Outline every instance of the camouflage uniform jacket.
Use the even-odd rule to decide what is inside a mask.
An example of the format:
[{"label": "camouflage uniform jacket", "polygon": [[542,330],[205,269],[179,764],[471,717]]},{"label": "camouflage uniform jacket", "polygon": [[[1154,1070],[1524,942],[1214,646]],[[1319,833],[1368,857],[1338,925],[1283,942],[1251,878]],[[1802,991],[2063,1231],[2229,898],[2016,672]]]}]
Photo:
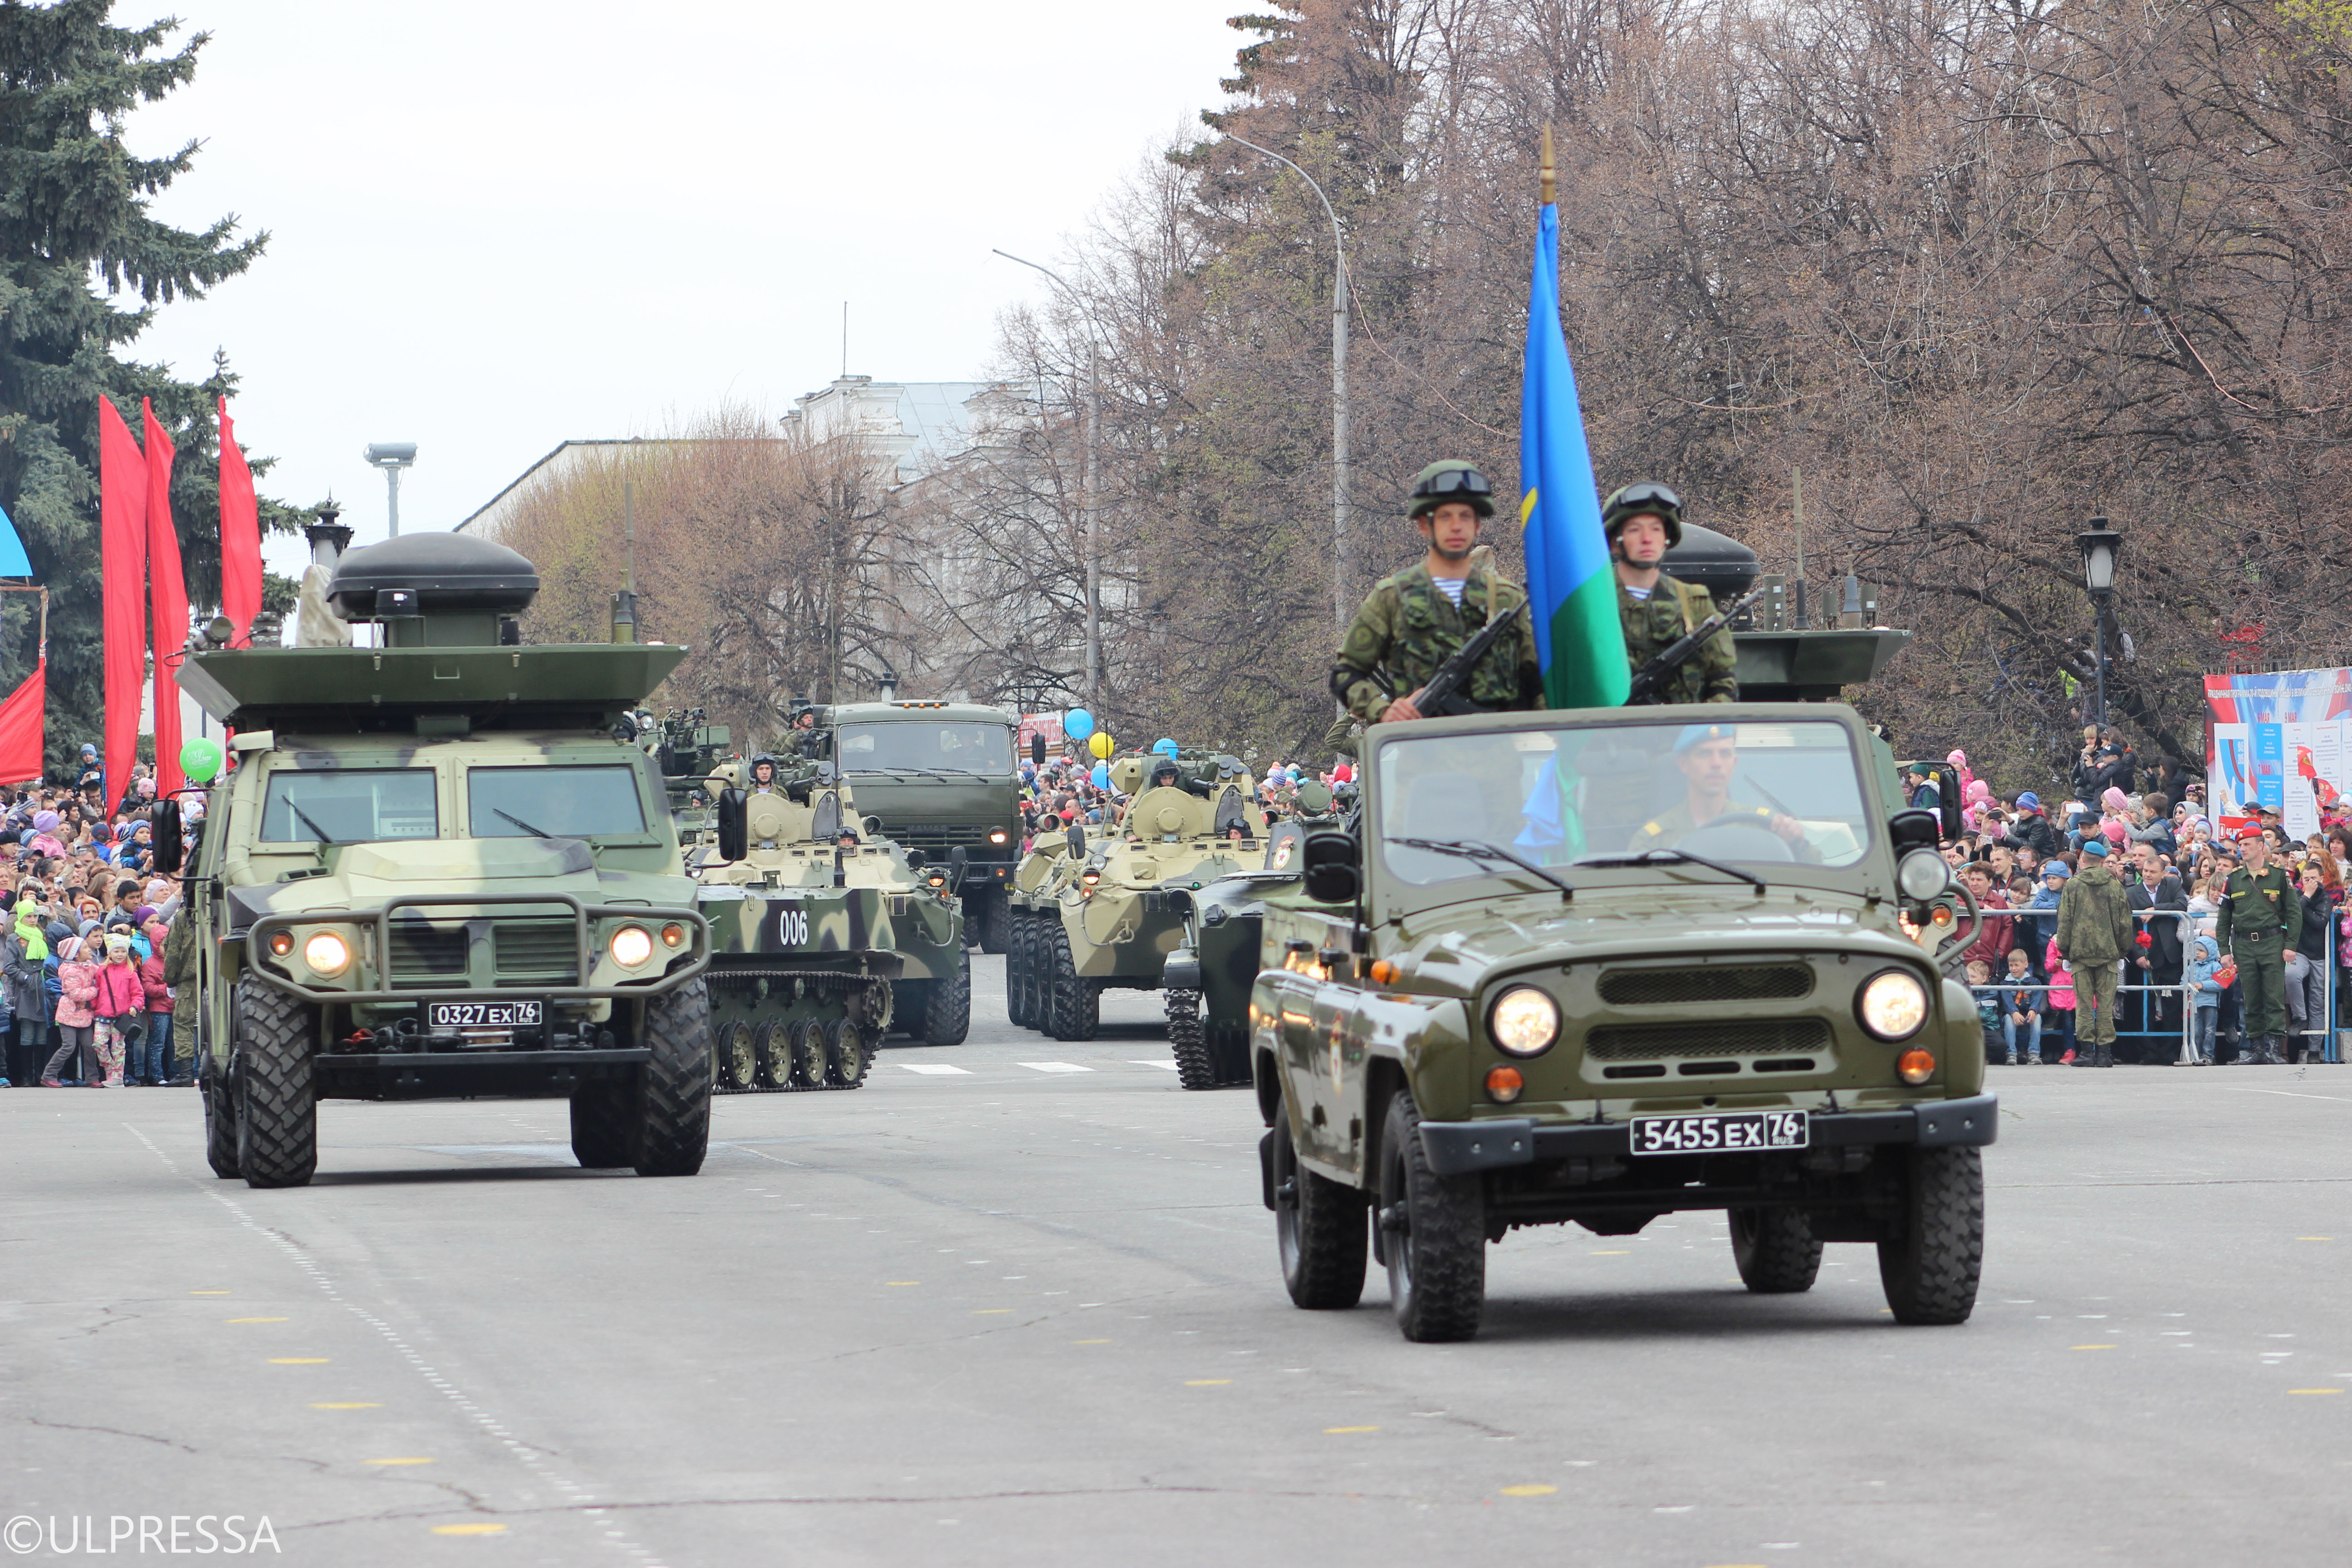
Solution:
[{"label": "camouflage uniform jacket", "polygon": [[2095,858],[2084,858],[2095,861],[2071,878],[2061,895],[2055,939],[2061,955],[2072,963],[2109,964],[2137,951],[2128,893],[2113,871]]},{"label": "camouflage uniform jacket", "polygon": [[[1486,624],[1489,613],[1504,611],[1526,599],[1525,590],[1487,570],[1474,571],[1466,581],[1458,610],[1435,585],[1423,562],[1416,563],[1375,584],[1345,635],[1336,658],[1331,685],[1350,713],[1368,725],[1377,722],[1391,700],[1368,676],[1378,668],[1395,684],[1395,697],[1407,697],[1424,685],[1441,664]],[[1522,613],[1508,633],[1497,640],[1463,684],[1462,694],[1487,711],[1541,708],[1541,682],[1529,614]]]},{"label": "camouflage uniform jacket", "polygon": [[[1662,574],[1648,600],[1637,600],[1619,583],[1619,608],[1630,669],[1636,671],[1716,611],[1709,590]],[[1738,700],[1738,689],[1735,673],[1737,655],[1728,627],[1713,635],[1665,680],[1655,700],[1664,703],[1729,702]]]}]

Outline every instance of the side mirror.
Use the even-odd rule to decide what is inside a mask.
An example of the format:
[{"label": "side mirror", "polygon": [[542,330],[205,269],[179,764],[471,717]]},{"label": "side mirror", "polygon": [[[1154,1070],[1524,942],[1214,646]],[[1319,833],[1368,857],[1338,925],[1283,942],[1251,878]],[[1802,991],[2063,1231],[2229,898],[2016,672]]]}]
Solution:
[{"label": "side mirror", "polygon": [[180,873],[184,858],[181,816],[177,800],[163,797],[153,804],[150,815],[155,869],[163,874],[174,877]]},{"label": "side mirror", "polygon": [[928,855],[919,847],[910,849],[906,852],[906,858],[910,869],[920,870],[928,864]]},{"label": "side mirror", "polygon": [[720,792],[718,801],[718,823],[719,856],[721,860],[734,861],[742,859],[748,852],[748,823],[747,796],[742,790],[730,788]]},{"label": "side mirror", "polygon": [[1042,768],[1045,762],[1046,747],[1042,733],[1033,732],[1030,742],[1030,754],[1033,766]]},{"label": "side mirror", "polygon": [[1890,839],[1899,859],[1906,851],[1919,848],[1937,849],[1942,826],[1937,815],[1923,809],[1906,809],[1894,815],[1889,820]]},{"label": "side mirror", "polygon": [[1073,823],[1067,831],[1067,839],[1070,848],[1070,853],[1075,857],[1084,858],[1087,847],[1087,838],[1082,826]]},{"label": "side mirror", "polygon": [[1360,891],[1358,843],[1348,834],[1333,832],[1309,834],[1301,847],[1304,863],[1303,889],[1311,900],[1326,903],[1354,903]]},{"label": "side mirror", "polygon": [[949,858],[949,891],[953,892],[958,891],[966,874],[969,858],[966,847],[958,845],[951,847]]}]

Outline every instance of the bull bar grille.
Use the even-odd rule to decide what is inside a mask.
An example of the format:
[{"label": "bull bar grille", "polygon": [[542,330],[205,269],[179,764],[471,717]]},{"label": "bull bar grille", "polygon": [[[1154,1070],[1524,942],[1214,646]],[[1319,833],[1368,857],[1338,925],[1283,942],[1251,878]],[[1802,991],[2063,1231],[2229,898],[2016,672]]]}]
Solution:
[{"label": "bull bar grille", "polygon": [[1817,1018],[1787,1018],[1698,1023],[1596,1026],[1588,1033],[1584,1048],[1587,1058],[1601,1060],[1643,1060],[1691,1056],[1790,1056],[1826,1051],[1832,1041],[1829,1025]]},{"label": "bull bar grille", "polygon": [[1813,988],[1813,971],[1802,963],[1711,966],[1692,968],[1650,967],[1611,970],[1601,976],[1597,990],[1601,1000],[1613,1005],[1652,1005],[1758,1000],[1794,1000],[1809,995]]}]

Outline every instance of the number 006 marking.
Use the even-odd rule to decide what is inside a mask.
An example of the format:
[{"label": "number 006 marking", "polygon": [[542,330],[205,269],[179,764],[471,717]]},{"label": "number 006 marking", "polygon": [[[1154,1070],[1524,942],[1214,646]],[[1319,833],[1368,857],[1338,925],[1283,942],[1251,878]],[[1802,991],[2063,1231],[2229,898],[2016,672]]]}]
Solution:
[{"label": "number 006 marking", "polygon": [[809,940],[809,923],[806,910],[796,907],[784,907],[779,913],[779,945],[789,947],[805,945]]}]

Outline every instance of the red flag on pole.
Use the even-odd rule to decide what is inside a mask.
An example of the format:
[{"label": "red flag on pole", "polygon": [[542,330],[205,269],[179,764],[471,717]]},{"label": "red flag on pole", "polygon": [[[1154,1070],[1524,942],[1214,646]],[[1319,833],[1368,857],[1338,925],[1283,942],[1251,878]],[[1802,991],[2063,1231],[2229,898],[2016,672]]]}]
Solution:
[{"label": "red flag on pole", "polygon": [[16,691],[0,703],[0,784],[39,781],[44,773],[44,725],[46,693],[46,661],[44,658]]},{"label": "red flag on pole", "polygon": [[110,399],[101,394],[99,402],[105,717],[103,766],[109,814],[116,810],[135,765],[137,725],[145,675],[146,622],[145,545],[147,497],[145,459]]},{"label": "red flag on pole", "polygon": [[233,625],[230,647],[248,647],[251,624],[261,607],[263,577],[255,489],[250,470],[235,439],[224,396],[219,398],[219,492],[221,513],[222,612]]},{"label": "red flag on pole", "polygon": [[147,477],[146,545],[150,565],[150,599],[155,655],[153,689],[156,786],[159,798],[169,797],[184,786],[185,781],[180,766],[181,708],[175,673],[185,654],[188,627],[188,605],[180,550],[170,504],[170,482],[176,447],[152,414],[151,402],[142,399]]}]

